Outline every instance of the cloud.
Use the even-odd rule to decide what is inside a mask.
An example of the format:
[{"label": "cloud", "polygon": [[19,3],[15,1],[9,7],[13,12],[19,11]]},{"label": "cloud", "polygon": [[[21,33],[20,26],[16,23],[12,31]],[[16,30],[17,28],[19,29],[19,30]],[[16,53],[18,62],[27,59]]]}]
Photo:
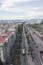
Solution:
[{"label": "cloud", "polygon": [[10,16],[6,15],[2,15],[1,14],[0,19],[8,19],[6,20],[11,19],[26,19],[25,15],[21,16],[23,15],[17,16],[16,15]]},{"label": "cloud", "polygon": [[2,0],[0,1],[4,4],[2,4],[2,8],[9,7],[10,6],[14,3],[15,5],[15,3],[19,3],[28,2],[26,3],[31,2],[38,1],[40,0]]},{"label": "cloud", "polygon": [[[1,7],[0,7],[0,13],[2,14],[0,15],[0,19],[2,18],[2,19],[15,19],[16,18],[18,19],[20,18],[20,19],[28,19],[28,18],[40,18],[40,17],[43,17],[43,5],[42,5],[42,2],[41,3],[39,2],[39,4],[36,1],[39,1],[39,0],[4,0]],[[41,7],[39,6],[40,3]],[[31,3],[29,4],[29,3]],[[12,5],[14,5],[12,6]],[[36,3],[35,3],[36,2]],[[37,5],[36,5],[37,4]],[[19,6],[18,6],[19,5]],[[33,6],[32,6],[33,5]],[[35,6],[34,6],[35,5]],[[37,7],[38,6],[38,7]],[[1,12],[2,11],[2,12]]]},{"label": "cloud", "polygon": [[14,3],[19,2],[30,1],[32,0],[4,0],[2,8],[4,8],[10,6]]},{"label": "cloud", "polygon": [[29,7],[27,6],[32,7],[36,7],[37,6],[38,7],[43,7],[42,5],[43,3],[43,1],[41,1],[35,0],[37,1],[33,0],[35,1],[29,1],[19,2],[13,3],[12,7],[16,7],[14,6],[21,7]]},{"label": "cloud", "polygon": [[[40,12],[40,8],[36,7],[38,8],[23,8],[25,9],[21,8],[7,8],[3,9],[5,10],[7,14],[8,15],[4,14],[6,15],[2,15],[0,16],[4,19],[17,19],[15,18],[20,19],[18,18],[23,19],[27,19],[36,18],[40,18],[42,16],[43,18],[43,11],[41,10]],[[10,14],[8,13],[7,12],[12,12]]]}]

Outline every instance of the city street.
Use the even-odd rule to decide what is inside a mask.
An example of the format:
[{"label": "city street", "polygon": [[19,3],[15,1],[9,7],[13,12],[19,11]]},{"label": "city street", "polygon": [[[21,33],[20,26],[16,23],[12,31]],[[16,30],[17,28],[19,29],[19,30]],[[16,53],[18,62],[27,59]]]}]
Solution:
[{"label": "city street", "polygon": [[[24,56],[21,52],[21,65],[28,65],[28,62],[26,52]],[[23,28],[22,39],[22,50],[24,48],[26,51],[25,41],[24,30]]]},{"label": "city street", "polygon": [[31,34],[32,38],[34,39],[35,45],[38,45],[38,50],[35,46],[34,51],[33,55],[35,56],[34,63],[35,61],[35,65],[41,65],[42,61],[41,63],[40,53],[39,55],[39,50],[42,50],[42,46],[43,48],[42,44],[41,46],[39,45],[43,43],[42,42],[40,38],[35,34],[33,33],[32,29],[28,29],[30,34]]},{"label": "city street", "polygon": [[34,61],[31,60],[33,60],[31,56],[31,54],[27,54],[28,52],[28,47],[29,47],[26,36],[25,31],[24,32],[25,40],[26,52],[28,61],[28,65],[35,65]]},{"label": "city street", "polygon": [[[38,44],[39,51],[42,51],[43,49],[43,41],[34,33],[33,32],[30,28],[29,31],[34,40],[36,44],[37,46]],[[37,32],[36,30],[35,32]]]},{"label": "city street", "polygon": [[25,31],[23,26],[23,30],[22,39],[22,48],[25,48],[26,52],[25,55],[21,55],[21,59],[22,63],[21,65],[35,65],[34,61],[32,61],[32,58],[30,54],[29,55],[27,54],[28,50],[28,46],[29,48],[27,41],[27,40],[26,36]]}]

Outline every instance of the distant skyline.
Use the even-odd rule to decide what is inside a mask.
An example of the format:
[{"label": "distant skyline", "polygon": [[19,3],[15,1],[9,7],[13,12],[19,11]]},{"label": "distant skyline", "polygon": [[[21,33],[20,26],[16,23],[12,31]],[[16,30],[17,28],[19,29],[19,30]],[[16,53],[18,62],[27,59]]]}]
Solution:
[{"label": "distant skyline", "polygon": [[3,19],[43,19],[43,0],[0,0],[0,20]]}]

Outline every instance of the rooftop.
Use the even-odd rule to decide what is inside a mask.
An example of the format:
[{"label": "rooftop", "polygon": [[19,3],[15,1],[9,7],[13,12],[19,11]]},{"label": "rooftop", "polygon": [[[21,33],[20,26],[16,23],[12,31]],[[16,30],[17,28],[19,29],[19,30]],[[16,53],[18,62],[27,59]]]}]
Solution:
[{"label": "rooftop", "polygon": [[13,32],[9,31],[7,32],[3,35],[0,37],[0,43],[2,43],[8,38],[6,37],[10,37],[8,36]]}]

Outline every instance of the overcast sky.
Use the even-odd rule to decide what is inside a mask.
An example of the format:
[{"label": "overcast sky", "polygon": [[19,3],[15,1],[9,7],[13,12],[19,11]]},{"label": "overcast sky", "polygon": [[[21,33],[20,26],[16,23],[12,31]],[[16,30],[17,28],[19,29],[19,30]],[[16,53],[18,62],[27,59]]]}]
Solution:
[{"label": "overcast sky", "polygon": [[0,0],[0,19],[33,19],[37,18],[38,19],[42,19],[43,17],[43,0]]}]

